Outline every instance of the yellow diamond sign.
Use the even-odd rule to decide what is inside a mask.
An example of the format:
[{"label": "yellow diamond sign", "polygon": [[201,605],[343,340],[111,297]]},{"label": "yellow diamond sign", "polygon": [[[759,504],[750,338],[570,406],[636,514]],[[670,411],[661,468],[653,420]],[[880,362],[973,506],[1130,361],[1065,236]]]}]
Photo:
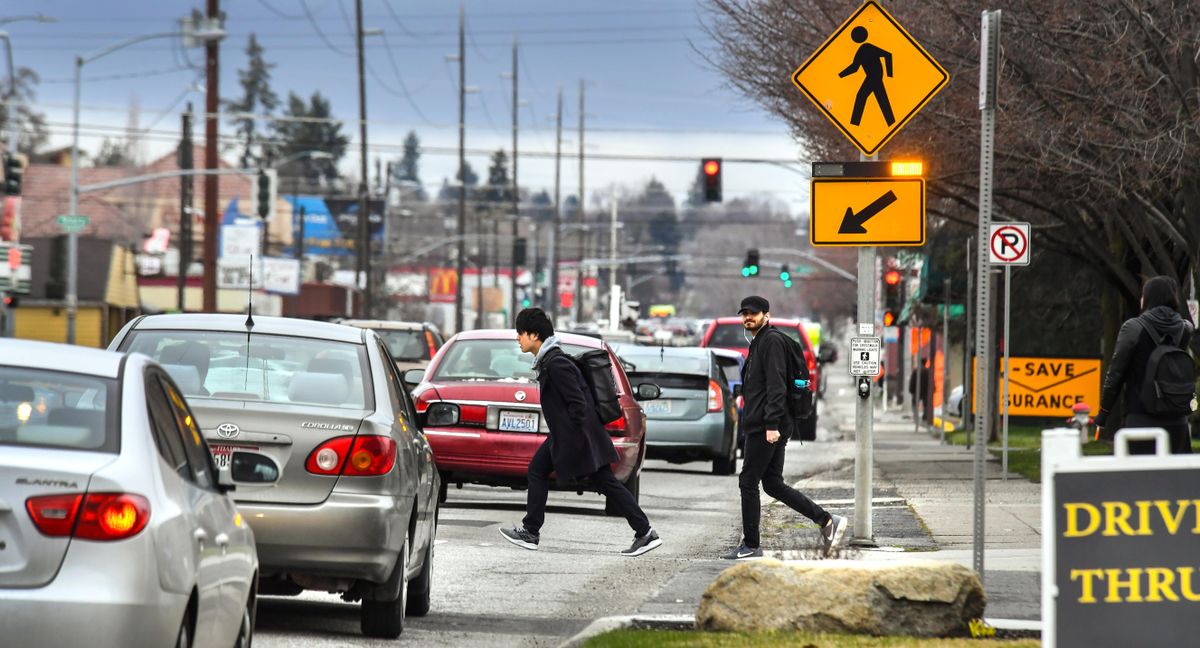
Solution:
[{"label": "yellow diamond sign", "polygon": [[873,155],[913,117],[949,80],[949,74],[874,0],[867,0],[791,77],[795,84],[865,155]]}]

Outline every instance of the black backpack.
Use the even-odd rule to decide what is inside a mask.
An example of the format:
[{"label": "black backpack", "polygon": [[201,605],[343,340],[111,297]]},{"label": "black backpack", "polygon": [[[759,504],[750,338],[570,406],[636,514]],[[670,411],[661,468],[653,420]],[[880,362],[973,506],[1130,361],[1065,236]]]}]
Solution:
[{"label": "black backpack", "polygon": [[1163,337],[1152,327],[1137,319],[1142,328],[1149,334],[1155,346],[1146,363],[1146,375],[1140,391],[1140,400],[1147,413],[1159,417],[1178,417],[1190,414],[1195,390],[1195,368],[1190,354],[1171,340]]},{"label": "black backpack", "polygon": [[[784,341],[784,345],[788,353],[788,368],[789,384],[787,406],[789,416],[794,420],[807,419],[811,417],[814,411],[814,397],[810,375],[801,344],[778,329],[774,329]],[[804,387],[799,387],[794,383],[798,380],[803,381]]]},{"label": "black backpack", "polygon": [[623,413],[618,397],[609,354],[603,348],[584,352],[577,357],[567,352],[563,354],[579,369],[593,397],[596,415],[603,426],[621,418]]}]

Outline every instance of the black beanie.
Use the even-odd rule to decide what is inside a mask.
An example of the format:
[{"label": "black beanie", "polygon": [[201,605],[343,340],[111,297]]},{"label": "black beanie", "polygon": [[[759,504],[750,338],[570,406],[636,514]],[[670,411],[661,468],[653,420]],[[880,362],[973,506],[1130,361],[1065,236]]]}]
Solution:
[{"label": "black beanie", "polygon": [[1159,306],[1168,306],[1174,310],[1179,310],[1178,291],[1178,284],[1175,279],[1164,275],[1159,275],[1149,279],[1144,283],[1142,292],[1143,302],[1143,310],[1147,311]]}]

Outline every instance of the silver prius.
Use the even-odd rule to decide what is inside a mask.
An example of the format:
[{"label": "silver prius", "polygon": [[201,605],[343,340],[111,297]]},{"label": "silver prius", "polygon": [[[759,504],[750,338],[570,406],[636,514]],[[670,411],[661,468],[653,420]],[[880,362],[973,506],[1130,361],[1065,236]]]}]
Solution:
[{"label": "silver prius", "polygon": [[109,348],[146,354],[160,363],[173,377],[195,409],[217,465],[224,466],[243,452],[266,456],[280,466],[280,477],[271,487],[233,494],[254,532],[261,566],[260,593],[293,596],[304,590],[341,593],[344,601],[361,601],[361,628],[368,636],[395,637],[401,633],[406,615],[421,616],[429,612],[439,479],[429,444],[418,425],[412,402],[386,347],[374,331],[314,321],[260,316],[209,314],[153,315],[133,320],[118,334]]},{"label": "silver prius", "polygon": [[[28,646],[250,646],[254,620],[258,564],[252,532],[229,496],[231,474],[216,470],[192,412],[173,380],[150,358],[55,344],[0,339],[0,644]],[[270,462],[239,457],[233,471],[254,482],[271,481]]]}]

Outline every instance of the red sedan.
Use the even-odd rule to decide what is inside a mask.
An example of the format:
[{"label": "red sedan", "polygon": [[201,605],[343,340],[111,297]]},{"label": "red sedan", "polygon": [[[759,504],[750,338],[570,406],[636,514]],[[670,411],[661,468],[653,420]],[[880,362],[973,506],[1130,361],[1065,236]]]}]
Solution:
[{"label": "red sedan", "polygon": [[[513,329],[467,331],[456,335],[438,351],[412,395],[443,480],[441,496],[444,502],[448,483],[470,483],[521,488],[527,484],[527,467],[534,453],[545,440],[548,430],[540,409],[540,389],[531,366],[533,357],[520,351]],[[606,426],[620,459],[612,465],[613,472],[638,499],[641,467],[646,453],[645,439],[646,417],[616,355],[602,340],[580,335],[562,333],[557,336],[565,352],[575,355],[598,348],[608,350],[624,416]],[[577,490],[576,485],[561,485],[562,490]],[[642,392],[648,396],[657,388],[647,388]]]},{"label": "red sedan", "polygon": [[[743,356],[748,356],[750,334],[746,332],[741,317],[720,317],[711,323],[702,338],[701,347],[729,349],[741,352]],[[809,372],[814,394],[819,393],[819,367],[816,354],[800,320],[772,318],[770,323],[801,344]],[[814,440],[818,416],[814,410],[813,415],[807,419],[802,420],[793,437],[803,440]]]}]

